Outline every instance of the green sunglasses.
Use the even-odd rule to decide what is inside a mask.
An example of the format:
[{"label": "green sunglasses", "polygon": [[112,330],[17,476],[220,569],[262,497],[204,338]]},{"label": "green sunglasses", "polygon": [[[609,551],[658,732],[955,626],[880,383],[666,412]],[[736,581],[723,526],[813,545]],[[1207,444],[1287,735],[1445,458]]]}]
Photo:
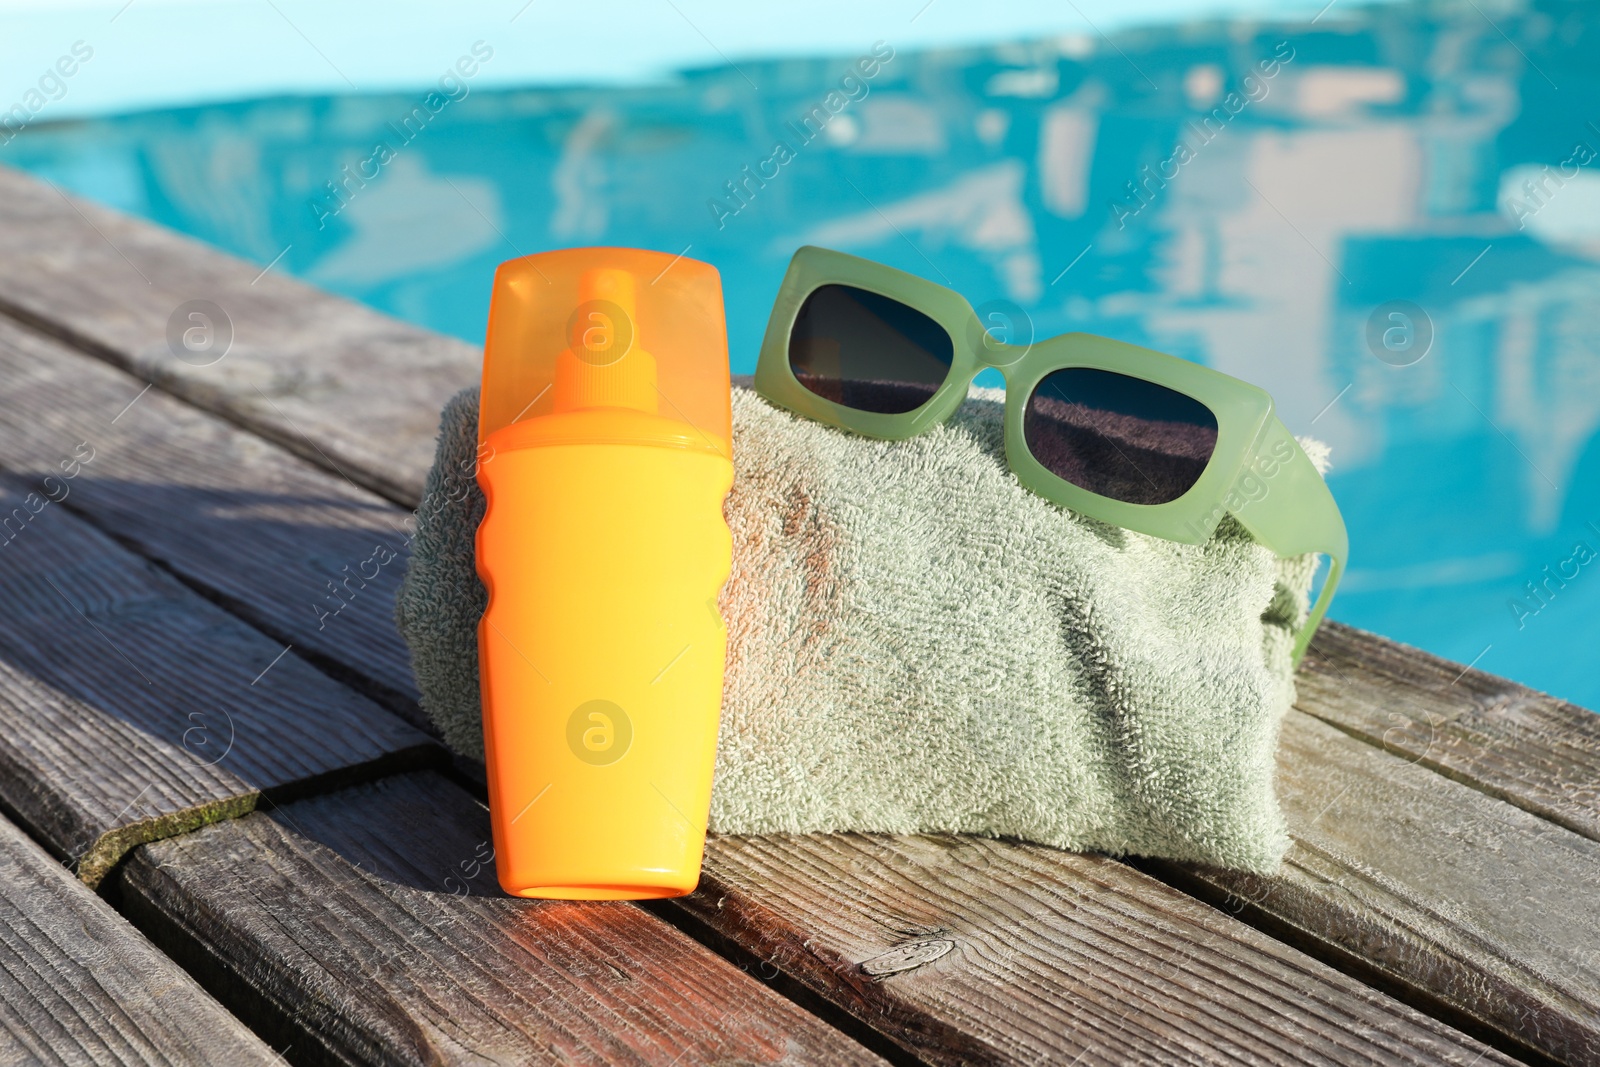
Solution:
[{"label": "green sunglasses", "polygon": [[893,440],[907,439],[945,421],[957,410],[979,372],[994,367],[1005,379],[1004,442],[1009,466],[1024,487],[1055,504],[1109,524],[1182,543],[1202,544],[1229,513],[1262,545],[1284,558],[1319,552],[1330,556],[1329,574],[1294,643],[1293,660],[1298,665],[1330,603],[1347,559],[1347,534],[1341,514],[1321,475],[1273,410],[1270,394],[1241,380],[1170,355],[1094,335],[1073,333],[1026,345],[1000,341],[960,294],[914,275],[844,253],[807,246],[794,255],[769,320],[755,375],[755,389],[769,401],[805,416],[871,437]]}]

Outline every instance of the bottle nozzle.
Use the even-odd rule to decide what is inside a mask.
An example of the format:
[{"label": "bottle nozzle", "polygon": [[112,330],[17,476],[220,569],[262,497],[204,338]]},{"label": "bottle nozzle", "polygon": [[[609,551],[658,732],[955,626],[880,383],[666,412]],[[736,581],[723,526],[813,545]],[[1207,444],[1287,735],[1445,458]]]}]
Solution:
[{"label": "bottle nozzle", "polygon": [[639,344],[635,277],[631,271],[615,268],[595,268],[581,272],[578,284],[579,302],[568,323],[568,346],[557,356],[552,395],[552,407],[555,412],[604,407],[621,407],[655,414],[658,403],[655,358]]}]

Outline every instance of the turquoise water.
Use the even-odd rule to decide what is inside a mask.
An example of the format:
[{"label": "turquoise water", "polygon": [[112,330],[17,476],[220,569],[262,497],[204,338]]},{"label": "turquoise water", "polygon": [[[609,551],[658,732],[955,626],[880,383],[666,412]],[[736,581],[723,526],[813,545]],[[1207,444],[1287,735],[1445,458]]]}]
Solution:
[{"label": "turquoise water", "polygon": [[1333,445],[1332,485],[1350,526],[1353,563],[1333,616],[1600,708],[1600,678],[1591,659],[1600,630],[1600,414],[1600,100],[1594,72],[1600,10],[1546,3],[1446,12],[1403,5],[1362,12],[1340,6],[1316,23],[1215,22],[952,51],[860,52],[807,60],[741,61],[646,88],[478,90],[469,78],[410,94],[270,99],[34,126],[0,148],[0,160],[430,328],[481,342],[492,269],[509,256],[576,244],[632,244],[705,259],[723,271],[734,370],[749,372],[787,256],[802,242],[850,250],[937,280],[1000,312],[1013,337],[1086,329],[1177,353],[1267,387],[1290,428]]}]

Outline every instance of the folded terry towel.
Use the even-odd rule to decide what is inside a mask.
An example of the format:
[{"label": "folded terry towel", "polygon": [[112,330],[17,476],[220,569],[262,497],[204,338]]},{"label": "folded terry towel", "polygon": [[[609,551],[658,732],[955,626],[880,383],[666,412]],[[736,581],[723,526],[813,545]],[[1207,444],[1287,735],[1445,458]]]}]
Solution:
[{"label": "folded terry towel", "polygon": [[[713,831],[735,833],[834,831],[959,832],[1010,836],[1068,849],[1189,859],[1259,871],[1275,869],[1289,841],[1272,787],[1277,730],[1294,692],[1290,656],[1294,629],[1305,616],[1314,558],[1279,561],[1229,518],[1202,547],[1177,544],[1093,522],[1021,489],[1004,462],[999,391],[975,389],[951,422],[905,442],[878,442],[790,415],[739,387],[733,397],[736,480],[725,510],[734,540],[733,573],[720,601],[731,638],[710,822]],[[477,391],[468,389],[448,403],[397,611],[427,712],[456,751],[481,756],[476,630],[486,597],[473,567],[474,533],[484,506],[471,472],[476,446]],[[1321,469],[1327,449],[1302,441]]]}]

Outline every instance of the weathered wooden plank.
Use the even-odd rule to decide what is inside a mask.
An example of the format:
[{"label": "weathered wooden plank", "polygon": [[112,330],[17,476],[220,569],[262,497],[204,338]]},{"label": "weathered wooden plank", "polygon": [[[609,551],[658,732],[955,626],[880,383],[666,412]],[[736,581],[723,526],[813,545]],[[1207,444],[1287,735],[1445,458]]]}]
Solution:
[{"label": "weathered wooden plank", "polygon": [[1600,843],[1369,746],[1310,716],[1292,712],[1284,726],[1280,757],[1280,795],[1296,843],[1281,874],[1268,878],[1180,865],[1158,865],[1163,875],[1236,913],[1464,1025],[1567,1063],[1600,1063]]},{"label": "weathered wooden plank", "polygon": [[10,822],[0,818],[0,1063],[113,1064],[272,1064],[278,1056],[90,890],[78,882]]},{"label": "weathered wooden plank", "polygon": [[971,837],[852,835],[717,837],[709,850],[701,890],[673,903],[712,934],[758,961],[756,973],[786,976],[927,1063],[1509,1063],[1502,1055],[1123,864],[1108,859]]},{"label": "weathered wooden plank", "polygon": [[[451,394],[477,379],[479,352],[469,345],[412,327],[169,231],[73,197],[13,169],[0,167],[0,309],[194,401],[408,506],[415,506],[431,456],[437,413]],[[219,359],[217,347],[178,358],[169,339],[193,324],[182,307],[195,300],[209,300],[227,315],[232,342]]]},{"label": "weathered wooden plank", "polygon": [[486,812],[469,795],[434,773],[409,774],[263,812],[139,849],[117,873],[118,886],[126,912],[271,1041],[293,1045],[297,1062],[472,1063],[880,1063],[878,1058],[638,906],[518,900],[501,895],[494,881]]},{"label": "weathered wooden plank", "polygon": [[1590,838],[1600,841],[1600,715],[1518,684],[1346,626],[1332,624],[1322,629],[1297,678],[1301,708],[1364,741],[1391,751]]},{"label": "weathered wooden plank", "polygon": [[[163,566],[269,635],[422,726],[407,648],[393,624],[394,597],[409,553],[410,514],[371,491],[353,485],[214,415],[210,415],[66,345],[0,318],[0,377],[6,392],[0,407],[0,465],[36,481],[54,475],[61,505]],[[61,482],[60,455],[81,440],[94,448],[94,458],[70,484]]]},{"label": "weathered wooden plank", "polygon": [[0,475],[0,603],[6,604],[6,624],[0,627],[0,802],[56,853],[75,862],[80,877],[94,885],[130,846],[249,810],[263,791],[286,792],[440,759],[441,749],[397,717],[326,677],[288,650],[192,592],[168,574],[109,540],[39,492],[30,492],[10,474]]}]

